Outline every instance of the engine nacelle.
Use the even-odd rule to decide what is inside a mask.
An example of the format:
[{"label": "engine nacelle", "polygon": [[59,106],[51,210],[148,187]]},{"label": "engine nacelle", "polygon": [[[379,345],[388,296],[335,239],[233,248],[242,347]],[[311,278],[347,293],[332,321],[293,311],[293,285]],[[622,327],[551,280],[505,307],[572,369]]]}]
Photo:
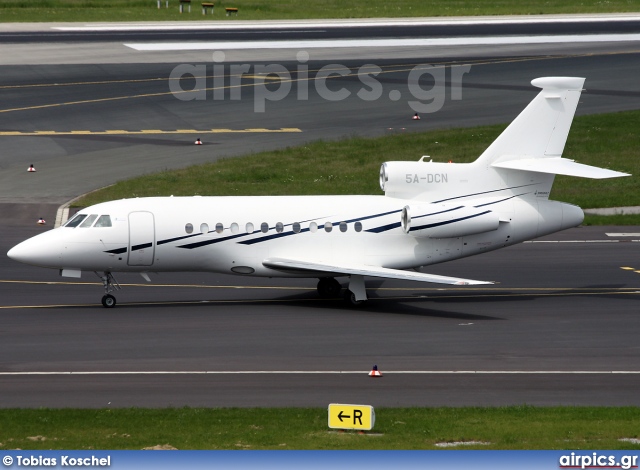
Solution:
[{"label": "engine nacelle", "polygon": [[405,206],[401,214],[401,225],[404,232],[413,236],[439,239],[444,238],[456,238],[496,230],[499,225],[499,215],[483,207],[476,208],[461,205],[441,204],[429,204],[425,205]]},{"label": "engine nacelle", "polygon": [[478,177],[477,170],[473,169],[471,164],[442,163],[429,161],[424,156],[418,161],[393,161],[383,163],[380,169],[380,186],[387,196],[404,199],[416,199],[426,201],[436,199],[432,197],[437,193],[438,198],[445,198],[451,193],[459,192],[460,184],[467,185]]},{"label": "engine nacelle", "polygon": [[445,184],[449,182],[450,173],[456,165],[426,161],[424,159],[429,157],[423,157],[418,161],[395,161],[383,163],[380,169],[380,187],[385,192],[411,192],[442,188],[441,184]]}]

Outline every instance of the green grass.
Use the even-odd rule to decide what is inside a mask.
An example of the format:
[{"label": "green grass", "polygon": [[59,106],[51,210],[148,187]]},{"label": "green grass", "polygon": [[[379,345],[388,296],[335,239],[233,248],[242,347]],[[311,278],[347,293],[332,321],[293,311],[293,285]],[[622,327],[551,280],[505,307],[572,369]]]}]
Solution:
[{"label": "green grass", "polygon": [[583,225],[590,226],[618,226],[625,225],[640,226],[640,214],[622,215],[609,215],[611,216],[595,215],[585,214]]},{"label": "green grass", "polygon": [[370,435],[329,430],[327,423],[327,409],[305,409],[280,408],[268,409],[203,409],[191,408],[169,409],[111,409],[89,410],[15,409],[0,410],[0,449],[112,449],[138,449],[167,444],[178,449],[408,449],[437,449],[436,443],[471,441],[487,443],[462,448],[502,449],[640,449],[640,445],[618,440],[640,438],[640,407],[556,407],[544,408],[518,406],[499,408],[384,408],[376,410],[376,424]]},{"label": "green grass", "polygon": [[[634,12],[640,10],[640,2],[636,0],[466,0],[317,0],[311,1],[289,0],[217,0],[214,16],[203,16],[200,11],[200,2],[194,0],[191,13],[180,14],[178,10],[179,0],[170,0],[170,7],[158,9],[156,0],[3,0],[0,4],[0,22],[135,21],[158,21],[175,20],[187,21],[216,19],[227,21],[252,19],[295,19],[340,18],[407,17],[531,14],[587,13]],[[225,17],[224,7],[239,7],[239,16]]]},{"label": "green grass", "polygon": [[[381,194],[378,183],[379,166],[383,161],[400,160],[416,160],[423,155],[431,155],[435,161],[471,162],[499,135],[505,126],[497,125],[463,129],[438,130],[423,133],[391,135],[372,139],[356,137],[340,141],[317,141],[304,146],[254,154],[241,158],[224,159],[215,163],[191,167],[175,171],[165,171],[120,182],[110,187],[90,194],[75,203],[78,208],[109,200],[131,197],[174,195],[303,195],[326,194]],[[614,207],[640,204],[640,154],[639,147],[640,111],[625,112],[579,117],[575,119],[563,156],[583,163],[631,173],[630,177],[599,180],[565,177],[557,177],[551,195],[552,199],[576,204],[584,208]],[[625,216],[614,218],[589,216],[587,223],[593,224],[638,223],[639,217]]]},{"label": "green grass", "polygon": [[640,135],[638,131],[640,124],[640,110],[611,114],[587,116],[576,118],[572,127],[563,156],[583,163],[617,170],[632,174],[631,177],[596,180],[560,176],[556,178],[552,193],[554,199],[570,202],[585,208],[595,208],[640,205]]}]

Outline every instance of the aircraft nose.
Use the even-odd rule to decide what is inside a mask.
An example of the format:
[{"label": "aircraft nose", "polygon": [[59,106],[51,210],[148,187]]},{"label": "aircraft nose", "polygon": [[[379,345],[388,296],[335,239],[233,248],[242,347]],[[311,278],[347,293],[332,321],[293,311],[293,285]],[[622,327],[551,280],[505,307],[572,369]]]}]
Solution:
[{"label": "aircraft nose", "polygon": [[28,255],[28,250],[24,248],[25,243],[23,242],[11,248],[7,253],[7,256],[12,259],[19,262],[27,263]]},{"label": "aircraft nose", "polygon": [[60,254],[54,249],[47,244],[43,244],[41,240],[37,240],[38,236],[19,243],[7,252],[7,256],[13,260],[27,264],[45,267],[55,265],[55,261],[59,259]]},{"label": "aircraft nose", "polygon": [[32,243],[31,244],[28,239],[27,241],[20,243],[12,248],[7,252],[7,256],[12,259],[19,262],[29,264],[34,264],[34,262],[37,257],[33,248]]}]

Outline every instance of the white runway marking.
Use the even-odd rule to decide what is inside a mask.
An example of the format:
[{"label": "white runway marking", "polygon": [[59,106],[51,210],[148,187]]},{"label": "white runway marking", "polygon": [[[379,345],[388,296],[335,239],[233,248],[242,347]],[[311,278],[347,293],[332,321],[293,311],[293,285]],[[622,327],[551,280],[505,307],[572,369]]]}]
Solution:
[{"label": "white runway marking", "polygon": [[170,51],[203,50],[284,49],[343,48],[350,48],[425,47],[454,46],[489,45],[535,44],[552,43],[571,43],[640,41],[640,34],[601,34],[599,35],[573,35],[539,36],[463,37],[439,38],[379,39],[357,40],[319,40],[275,41],[220,41],[144,43],[131,43],[123,45],[138,51]]},{"label": "white runway marking", "polygon": [[[640,240],[531,240],[523,242],[524,244],[531,243],[621,243],[636,242],[640,242]],[[636,236],[636,235],[640,236],[640,234],[631,234],[628,236]]]},{"label": "white runway marking", "polygon": [[409,18],[393,20],[386,19],[382,20],[365,19],[361,20],[310,20],[234,22],[233,24],[217,22],[202,22],[187,24],[183,22],[141,23],[113,24],[115,23],[93,24],[81,26],[55,26],[51,28],[60,31],[86,32],[113,31],[174,31],[203,30],[244,30],[251,29],[258,30],[304,28],[305,30],[320,28],[345,28],[391,26],[416,26],[506,24],[559,24],[573,22],[587,23],[604,21],[613,22],[637,21],[640,17],[635,14],[609,15],[561,15],[557,16],[547,15],[534,16],[482,17],[474,17],[413,19]]},{"label": "white runway marking", "polygon": [[[84,376],[99,375],[276,375],[280,374],[295,375],[363,375],[368,374],[370,370],[351,371],[282,371],[254,370],[256,371],[53,371],[49,372],[43,371],[0,372],[0,376],[55,376],[80,375]],[[556,370],[540,371],[523,371],[519,370],[493,371],[478,370],[474,371],[461,370],[441,371],[416,370],[398,371],[386,371],[382,374],[410,375],[414,374],[431,375],[539,375],[544,374],[567,375],[581,375],[614,374],[631,375],[640,374],[640,371],[615,370],[607,371],[602,370],[590,371],[560,371]]]},{"label": "white runway marking", "polygon": [[640,237],[640,233],[606,233],[607,236],[612,237]]}]

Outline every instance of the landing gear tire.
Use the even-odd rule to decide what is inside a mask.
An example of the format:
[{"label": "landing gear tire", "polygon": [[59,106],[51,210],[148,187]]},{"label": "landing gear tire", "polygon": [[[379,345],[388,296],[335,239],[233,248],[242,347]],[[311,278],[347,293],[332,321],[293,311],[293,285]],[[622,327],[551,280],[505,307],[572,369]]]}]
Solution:
[{"label": "landing gear tire", "polygon": [[96,272],[95,273],[101,280],[104,286],[105,294],[102,298],[102,305],[106,308],[113,308],[116,304],[116,300],[114,296],[109,293],[120,289],[120,285],[118,283],[115,279],[111,272],[105,271],[102,276]]},{"label": "landing gear tire", "polygon": [[356,300],[355,294],[351,291],[350,290],[346,290],[343,296],[343,298],[348,305],[352,307],[358,307],[362,306],[365,302],[364,300]]},{"label": "landing gear tire", "polygon": [[115,307],[116,303],[116,298],[112,295],[111,294],[107,294],[102,297],[102,305],[106,308],[111,308]]},{"label": "landing gear tire", "polygon": [[317,290],[319,294],[322,298],[332,298],[339,297],[342,287],[340,283],[333,278],[328,277],[326,278],[320,278],[317,286]]}]

